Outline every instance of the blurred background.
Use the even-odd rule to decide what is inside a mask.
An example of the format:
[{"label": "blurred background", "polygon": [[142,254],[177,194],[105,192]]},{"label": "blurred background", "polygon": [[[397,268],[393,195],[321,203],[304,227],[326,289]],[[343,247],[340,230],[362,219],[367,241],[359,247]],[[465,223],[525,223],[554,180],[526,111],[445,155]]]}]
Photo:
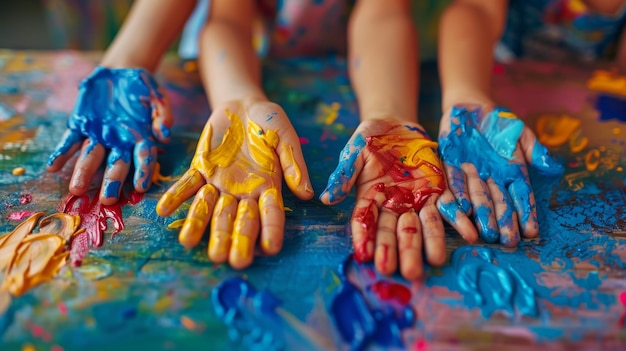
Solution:
[{"label": "blurred background", "polygon": [[[22,49],[39,50],[62,49],[89,50],[104,50],[114,37],[128,10],[132,4],[132,0],[0,0],[0,49]],[[421,60],[429,60],[435,57],[436,50],[435,41],[437,34],[437,23],[440,13],[451,0],[413,0],[413,16],[420,33]]]}]

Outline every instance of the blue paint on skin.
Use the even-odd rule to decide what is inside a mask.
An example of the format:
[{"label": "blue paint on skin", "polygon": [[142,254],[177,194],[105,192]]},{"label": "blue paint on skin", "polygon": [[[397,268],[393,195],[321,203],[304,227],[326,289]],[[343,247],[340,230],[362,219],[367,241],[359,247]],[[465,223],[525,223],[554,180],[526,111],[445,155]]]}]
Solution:
[{"label": "blue paint on skin", "polygon": [[626,122],[626,99],[621,98],[617,96],[607,95],[599,95],[596,100],[595,108],[599,113],[599,120],[603,121],[616,120],[623,122]]},{"label": "blue paint on skin", "polygon": [[[148,71],[141,69],[111,69],[103,67],[97,67],[91,75],[81,82],[77,102],[70,118],[67,123],[69,132],[48,159],[48,165],[52,165],[58,157],[67,153],[73,145],[85,138],[91,140],[87,152],[91,151],[95,145],[99,144],[109,151],[107,162],[109,167],[120,160],[129,164],[131,157],[131,151],[138,142],[142,141],[150,148],[157,145],[152,133],[152,118],[151,99],[164,97],[159,93],[156,82]],[[162,126],[161,129],[164,135],[169,134],[169,128]]]},{"label": "blue paint on skin", "polygon": [[386,301],[379,300],[370,296],[369,300],[347,277],[348,265],[353,264],[357,270],[362,267],[368,267],[372,264],[357,264],[350,255],[339,267],[339,276],[341,280],[341,284],[330,305],[330,314],[343,340],[350,345],[351,350],[363,350],[371,341],[382,347],[403,347],[402,330],[414,325],[416,318],[415,314],[411,306],[402,306],[394,308]]},{"label": "blue paint on skin", "polygon": [[[480,108],[470,109],[464,107],[454,106],[451,112],[451,119],[450,132],[441,136],[439,142],[439,149],[441,157],[445,164],[461,169],[462,163],[470,163],[475,166],[480,178],[486,182],[490,177],[498,186],[508,189],[514,203],[522,221],[527,220],[532,208],[528,203],[531,188],[521,164],[512,162],[514,150],[524,127],[523,122],[516,118],[502,117],[509,114],[508,109],[498,108],[482,116]],[[531,162],[537,161],[538,170],[546,174],[553,175],[562,174],[563,168],[548,155],[548,151],[535,147],[538,157]],[[498,240],[498,233],[497,228],[489,228],[488,224],[491,213],[484,208],[476,210],[474,215],[481,228],[481,235],[486,242],[494,242]],[[510,186],[515,183],[512,193]],[[465,181],[459,177],[458,182]],[[463,188],[459,184],[455,188]],[[519,182],[525,182],[524,187]]]},{"label": "blue paint on skin", "polygon": [[451,222],[456,222],[457,214],[457,213],[460,209],[459,206],[456,201],[446,203],[442,202],[441,201],[438,207],[438,209],[442,216],[444,216],[446,220],[450,221]]},{"label": "blue paint on skin", "polygon": [[556,162],[552,156],[547,148],[536,140],[533,148],[532,155],[532,165],[541,173],[547,176],[551,176],[555,177],[563,174],[564,170],[563,166]]},{"label": "blue paint on skin", "polygon": [[358,134],[352,143],[349,142],[342,150],[340,154],[340,159],[337,167],[329,177],[327,186],[320,196],[320,198],[324,196],[325,193],[329,193],[329,198],[331,203],[348,195],[345,190],[348,184],[353,177],[356,170],[356,162],[359,155],[365,146],[366,142],[362,135]]},{"label": "blue paint on skin", "polygon": [[476,221],[479,226],[479,232],[482,238],[485,242],[492,243],[497,242],[499,238],[499,232],[493,228],[489,227],[489,220],[493,212],[492,209],[484,205],[480,205],[475,210],[475,217]]},{"label": "blue paint on skin", "polygon": [[117,198],[119,194],[121,183],[120,181],[113,181],[111,182],[107,180],[105,180],[104,189],[104,194],[106,198]]}]

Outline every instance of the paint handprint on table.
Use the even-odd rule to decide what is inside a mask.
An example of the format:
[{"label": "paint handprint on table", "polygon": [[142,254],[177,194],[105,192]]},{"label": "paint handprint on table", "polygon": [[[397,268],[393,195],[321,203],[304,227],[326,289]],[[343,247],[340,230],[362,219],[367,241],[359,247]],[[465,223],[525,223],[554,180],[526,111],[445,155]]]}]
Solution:
[{"label": "paint handprint on table", "polygon": [[58,172],[81,147],[81,153],[75,165],[69,188],[70,193],[77,196],[85,194],[89,189],[89,183],[106,157],[107,161],[100,196],[101,203],[108,206],[117,202],[124,182],[131,168],[131,157],[135,167],[133,180],[135,191],[144,192],[149,189],[157,162],[157,141],[169,142],[172,117],[168,99],[159,89],[156,82],[147,70],[136,68],[121,68],[111,69],[99,66],[95,69],[90,76],[81,82],[77,102],[67,124],[68,128],[57,147],[48,160],[48,172]]},{"label": "paint handprint on table", "polygon": [[189,248],[196,246],[200,241],[210,221],[210,235],[208,256],[215,263],[229,262],[232,267],[240,269],[252,264],[257,240],[264,254],[275,255],[282,249],[285,220],[281,189],[283,175],[288,186],[299,199],[310,199],[313,195],[308,174],[297,135],[284,111],[276,104],[268,102],[257,102],[247,103],[233,102],[214,110],[201,135],[190,168],[159,200],[156,210],[159,215],[168,216],[190,197],[195,196],[179,235],[179,240],[182,245]]},{"label": "paint handprint on table", "polygon": [[508,109],[496,108],[486,113],[481,107],[456,105],[452,108],[451,112],[442,118],[440,132],[440,152],[444,165],[448,182],[448,190],[439,198],[438,207],[443,216],[468,242],[475,242],[479,236],[488,243],[498,242],[509,247],[516,246],[520,239],[520,226],[524,237],[531,238],[538,236],[538,227],[534,196],[527,170],[527,164],[531,165],[541,173],[550,176],[560,176],[563,172],[563,167],[551,157],[547,148],[538,142],[534,133]]},{"label": "paint handprint on table", "polygon": [[435,150],[437,144],[430,140],[419,124],[391,120],[363,121],[342,151],[338,166],[329,178],[328,185],[320,199],[327,204],[334,204],[344,199],[355,184],[357,188],[356,202],[351,221],[355,259],[362,262],[374,259],[376,268],[383,274],[392,274],[400,265],[400,273],[409,280],[420,278],[423,272],[422,257],[424,250],[428,264],[442,265],[446,258],[443,222],[436,208],[436,201],[445,188],[445,180],[439,159]]}]

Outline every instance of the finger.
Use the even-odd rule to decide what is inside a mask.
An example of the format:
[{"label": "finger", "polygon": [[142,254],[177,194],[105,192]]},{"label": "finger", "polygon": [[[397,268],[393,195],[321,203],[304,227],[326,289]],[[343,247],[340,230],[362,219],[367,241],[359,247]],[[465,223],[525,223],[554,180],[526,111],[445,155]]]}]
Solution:
[{"label": "finger", "polygon": [[445,239],[445,231],[441,217],[436,207],[437,196],[434,196],[429,199],[427,203],[419,212],[419,216],[421,224],[426,258],[427,262],[433,265],[439,266],[444,264],[446,260]]},{"label": "finger", "polygon": [[[120,158],[116,160],[109,160],[109,164],[105,170],[104,179],[100,195],[100,202],[104,205],[110,205],[114,204],[118,201],[122,186],[128,174],[130,167],[129,163]],[[114,161],[111,165],[110,161]]]},{"label": "finger", "polygon": [[149,139],[144,139],[135,145],[134,155],[135,172],[133,182],[135,190],[139,192],[145,192],[150,188],[157,160],[157,147],[154,141]]},{"label": "finger", "polygon": [[73,195],[79,196],[88,191],[90,182],[96,172],[102,163],[105,155],[105,150],[103,146],[86,139],[83,143],[81,154],[76,163],[70,183],[69,190]]},{"label": "finger", "polygon": [[520,237],[517,213],[506,189],[500,185],[495,183],[492,178],[487,181],[492,199],[500,236],[500,243],[507,247],[514,247],[518,244]]},{"label": "finger", "polygon": [[422,230],[420,220],[418,214],[412,210],[399,215],[397,226],[397,234],[400,270],[403,277],[410,281],[418,279],[423,275],[422,239]]},{"label": "finger", "polygon": [[208,257],[215,263],[222,263],[227,261],[231,245],[231,240],[234,226],[234,222],[237,212],[237,201],[235,197],[229,194],[222,194],[219,198],[215,206],[213,213],[208,250]]},{"label": "finger", "polygon": [[156,206],[156,212],[161,216],[167,216],[174,212],[181,204],[195,194],[205,183],[204,179],[198,171],[194,169],[190,169],[174,184],[168,189],[166,193],[162,195]]},{"label": "finger", "polygon": [[378,216],[378,207],[375,201],[371,199],[360,198],[356,203],[351,221],[352,238],[355,255],[355,259],[359,262],[367,262],[372,260],[374,253],[374,247],[377,228]]},{"label": "finger", "polygon": [[391,211],[387,210],[382,210],[379,214],[377,231],[376,236],[376,242],[374,259],[377,270],[382,274],[389,275],[395,272],[397,268],[397,245],[396,234],[398,215]]},{"label": "finger", "polygon": [[559,176],[563,174],[564,170],[563,166],[556,161],[551,155],[548,149],[538,141],[533,131],[529,128],[525,127],[520,138],[520,145],[526,161],[533,166],[536,170],[545,175],[550,176]]},{"label": "finger", "polygon": [[536,208],[536,203],[529,179],[526,171],[522,172],[526,175],[525,179],[519,179],[509,185],[508,190],[510,196],[517,212],[517,216],[522,230],[523,236],[527,238],[533,238],[538,236],[539,232]]},{"label": "finger", "polygon": [[173,124],[173,117],[168,95],[159,93],[151,95],[152,117],[152,132],[158,141],[165,143],[169,142],[171,134],[171,128]]},{"label": "finger", "polygon": [[81,134],[68,129],[64,134],[56,148],[49,157],[47,163],[47,170],[50,172],[58,172],[63,166],[79,149],[84,138]]},{"label": "finger", "polygon": [[469,243],[474,243],[478,238],[478,233],[475,226],[470,219],[460,207],[453,194],[448,189],[438,198],[437,205],[438,209],[443,218],[447,222]]},{"label": "finger", "polygon": [[364,165],[363,159],[360,152],[365,148],[366,142],[362,135],[358,134],[350,141],[349,141],[341,152],[338,165],[329,178],[327,186],[321,195],[320,200],[326,204],[334,204],[345,198],[349,193]]},{"label": "finger", "polygon": [[453,195],[460,211],[466,215],[471,215],[471,205],[469,199],[466,179],[465,174],[462,170],[457,167],[453,165],[444,163],[444,168],[446,173],[446,177],[448,185],[448,188]]},{"label": "finger", "polygon": [[285,221],[284,207],[281,194],[277,188],[269,188],[260,195],[259,204],[260,219],[262,228],[261,233],[261,247],[264,253],[270,255],[275,255],[281,250],[283,242]]},{"label": "finger", "polygon": [[256,200],[248,198],[240,200],[237,210],[237,214],[235,218],[234,227],[232,238],[232,243],[229,256],[229,263],[235,269],[244,269],[252,263],[254,256],[254,249],[259,233],[260,226],[259,221],[259,209]]},{"label": "finger", "polygon": [[206,184],[200,188],[200,189],[196,195],[188,211],[187,217],[179,234],[179,242],[186,248],[191,248],[196,246],[200,241],[213,214],[213,209],[218,197],[218,192],[214,186],[210,184]]},{"label": "finger", "polygon": [[477,226],[478,232],[481,237],[485,242],[492,243],[497,241],[499,236],[497,228],[497,224],[490,195],[489,190],[485,182],[481,180],[473,164],[463,163],[462,168],[467,177],[468,190],[472,206],[473,216],[475,222]]},{"label": "finger", "polygon": [[277,149],[286,184],[293,193],[299,198],[303,200],[308,200],[312,198],[314,194],[306,165],[304,159],[298,137],[293,129],[289,129],[286,133],[282,135]]}]

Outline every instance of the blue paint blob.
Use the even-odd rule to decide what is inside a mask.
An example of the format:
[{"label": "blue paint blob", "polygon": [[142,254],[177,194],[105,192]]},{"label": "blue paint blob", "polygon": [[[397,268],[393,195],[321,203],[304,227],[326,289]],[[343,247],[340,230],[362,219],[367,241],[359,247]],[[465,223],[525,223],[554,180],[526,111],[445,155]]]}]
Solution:
[{"label": "blue paint blob", "polygon": [[[90,142],[87,152],[91,151],[95,145],[99,144],[109,151],[108,162],[109,167],[119,160],[130,163],[132,151],[137,143],[142,142],[149,147],[156,146],[156,142],[152,134],[152,113],[151,100],[162,98],[156,82],[148,71],[134,68],[112,69],[101,67],[97,67],[90,76],[81,82],[76,105],[67,123],[69,131],[56,149],[48,159],[48,165],[52,165],[55,159],[67,153],[73,146],[84,138],[88,138]],[[163,133],[168,133],[167,128],[163,129]]]},{"label": "blue paint blob", "polygon": [[353,264],[360,267],[368,264],[357,264],[353,260],[351,255],[339,267],[339,276],[341,280],[341,284],[333,299],[329,308],[331,316],[343,340],[349,345],[352,350],[362,350],[372,342],[383,347],[403,347],[402,330],[413,326],[416,319],[415,313],[410,305],[398,306],[391,302],[372,298],[372,294],[367,294],[372,300],[366,299],[366,295],[346,277],[348,265]]},{"label": "blue paint blob", "polygon": [[229,337],[234,340],[241,340],[248,349],[255,350],[279,350],[283,348],[285,343],[278,331],[280,324],[280,319],[276,312],[276,308],[280,306],[280,301],[268,291],[257,292],[248,281],[238,277],[222,281],[212,292],[212,301],[216,315],[229,327]]},{"label": "blue paint blob", "polygon": [[560,176],[563,174],[564,170],[563,166],[556,162],[554,158],[550,154],[548,149],[537,140],[536,140],[533,148],[532,155],[532,160],[531,162],[534,168],[542,174],[549,176]]},{"label": "blue paint blob", "polygon": [[439,202],[438,207],[438,209],[442,216],[444,216],[446,220],[450,221],[451,222],[455,222],[457,217],[457,212],[459,211],[459,207],[456,201],[452,201],[452,202],[445,203],[443,202]]},{"label": "blue paint blob", "polygon": [[329,198],[331,203],[344,197],[348,194],[346,190],[350,181],[355,175],[357,158],[365,146],[366,142],[362,135],[358,134],[351,143],[346,144],[340,154],[339,162],[337,167],[329,177],[327,186],[320,196],[320,199],[325,193],[329,193]]},{"label": "blue paint blob", "polygon": [[499,232],[495,229],[489,226],[489,220],[493,212],[492,209],[484,205],[479,205],[475,210],[474,216],[479,227],[478,229],[482,239],[486,242],[491,243],[497,242],[499,238]]},{"label": "blue paint blob", "polygon": [[603,121],[616,120],[623,122],[626,122],[626,99],[618,96],[608,95],[599,95],[596,100],[595,108],[599,113],[599,120]]}]

